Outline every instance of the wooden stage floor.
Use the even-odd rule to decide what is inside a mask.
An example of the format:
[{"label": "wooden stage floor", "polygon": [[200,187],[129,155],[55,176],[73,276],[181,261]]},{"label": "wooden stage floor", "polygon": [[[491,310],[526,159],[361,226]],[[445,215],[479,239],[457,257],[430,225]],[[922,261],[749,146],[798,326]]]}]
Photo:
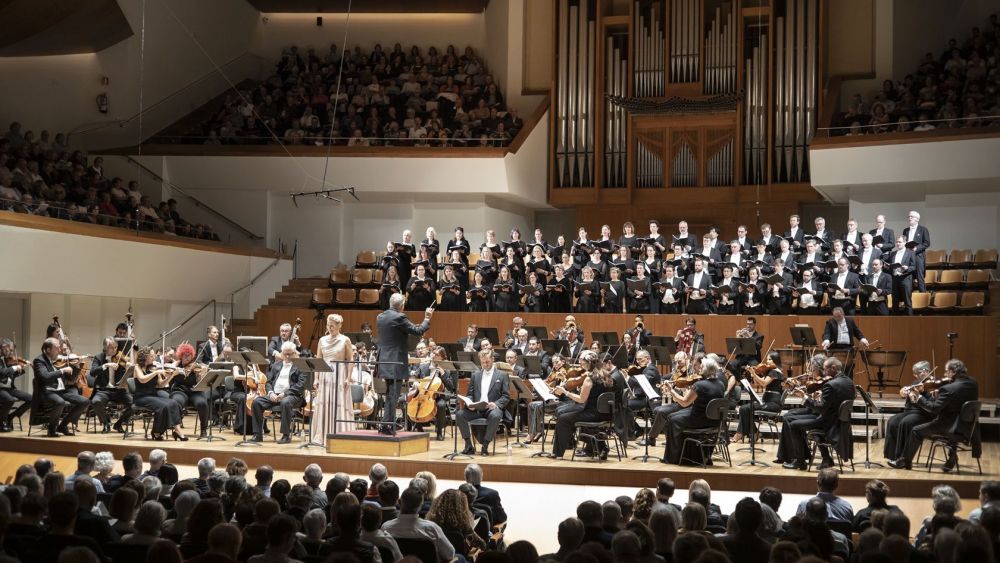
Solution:
[{"label": "wooden stage floor", "polygon": [[[365,475],[376,460],[385,464],[393,475],[412,475],[421,470],[430,470],[440,478],[462,480],[465,465],[473,461],[483,466],[490,481],[611,486],[652,487],[660,477],[671,476],[679,488],[686,488],[692,479],[707,478],[715,490],[756,491],[767,485],[776,485],[786,493],[815,493],[815,472],[787,470],[778,466],[739,466],[750,459],[749,451],[737,451],[747,444],[731,444],[732,468],[719,461],[707,468],[661,464],[657,458],[644,463],[630,458],[643,455],[643,448],[631,443],[627,451],[629,459],[618,461],[612,457],[604,462],[585,460],[559,460],[530,457],[541,450],[540,443],[519,449],[512,440],[509,454],[500,436],[495,456],[448,460],[443,457],[454,449],[449,429],[448,440],[441,442],[430,440],[430,451],[396,458],[361,455],[332,455],[317,447],[299,448],[299,439],[288,445],[277,445],[269,435],[261,446],[235,446],[243,437],[226,432],[221,434],[225,441],[156,442],[144,440],[141,435],[123,440],[119,434],[80,434],[54,439],[18,431],[0,436],[0,451],[28,454],[74,456],[81,450],[111,451],[117,460],[130,451],[139,451],[146,460],[151,449],[164,448],[172,463],[194,465],[201,457],[214,457],[221,466],[231,457],[243,457],[251,467],[268,464],[277,470],[300,471],[310,463],[320,463],[325,473],[343,471],[353,475]],[[929,473],[922,469],[909,471],[875,467],[864,469],[865,445],[863,440],[855,440],[855,472],[846,467],[841,479],[841,494],[864,496],[864,483],[876,477],[888,483],[894,496],[926,497],[934,484],[946,482],[955,486],[964,498],[977,498],[980,481],[1000,476],[1000,443],[984,442],[982,459],[983,475],[977,474],[975,461],[967,453],[960,457],[962,475],[944,474],[937,466]],[[757,459],[769,463],[774,459],[777,445],[769,440],[760,446],[766,451],[757,454]],[[881,455],[882,439],[872,441],[871,460],[885,463]],[[660,446],[650,449],[650,455],[661,456],[664,448]],[[188,419],[186,428],[193,428],[193,419]]]}]

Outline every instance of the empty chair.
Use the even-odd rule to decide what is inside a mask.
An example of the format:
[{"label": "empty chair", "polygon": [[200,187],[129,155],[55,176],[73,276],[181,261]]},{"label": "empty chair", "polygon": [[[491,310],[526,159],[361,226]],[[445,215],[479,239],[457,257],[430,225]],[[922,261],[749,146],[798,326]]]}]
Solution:
[{"label": "empty chair", "polygon": [[377,269],[374,271],[373,282],[374,284],[379,285],[382,283],[383,276],[383,272],[381,269]]},{"label": "empty chair", "polygon": [[376,289],[369,288],[359,289],[357,302],[359,306],[368,307],[376,307],[379,302],[379,291]]},{"label": "empty chair", "polygon": [[981,268],[989,270],[993,270],[997,268],[998,257],[998,253],[997,249],[979,249],[976,253],[974,257],[972,266],[976,268]]},{"label": "empty chair", "polygon": [[370,268],[375,267],[378,263],[378,258],[375,251],[365,250],[357,253],[355,268]]},{"label": "empty chair", "polygon": [[956,310],[963,313],[982,313],[985,300],[985,293],[981,291],[965,291],[962,295]]},{"label": "empty chair", "polygon": [[330,287],[345,286],[350,283],[350,273],[346,268],[340,269],[334,268],[331,272],[329,278],[329,283]]},{"label": "empty chair", "polygon": [[353,305],[356,300],[356,290],[352,288],[339,288],[336,292],[336,296],[335,303],[338,305]]},{"label": "empty chair", "polygon": [[930,298],[931,294],[928,292],[913,292],[911,297],[912,305],[912,310],[915,312],[927,312],[930,302]]},{"label": "empty chair", "polygon": [[959,269],[951,269],[949,270],[944,270],[940,272],[940,276],[936,284],[937,287],[950,288],[961,286],[964,281],[964,271]]},{"label": "empty chair", "polygon": [[961,269],[970,267],[972,264],[972,251],[968,249],[956,249],[949,252],[948,261],[949,268],[957,268]]},{"label": "empty chair", "polygon": [[369,285],[372,283],[374,275],[372,269],[364,268],[355,268],[351,275],[351,283],[354,285]]},{"label": "empty chair", "polygon": [[946,263],[946,254],[944,250],[937,250],[929,249],[925,251],[925,267],[928,269],[940,269],[944,267]]},{"label": "empty chair", "polygon": [[313,292],[310,305],[311,308],[323,309],[333,304],[333,291],[329,288],[315,288]]},{"label": "empty chair", "polygon": [[936,286],[938,282],[938,271],[929,269],[925,271],[925,275],[924,279],[926,287],[932,288]]},{"label": "empty chair", "polygon": [[988,286],[990,279],[990,271],[983,269],[972,269],[974,270],[969,270],[965,282],[965,287],[970,288],[982,287],[984,288]]},{"label": "empty chair", "polygon": [[950,291],[940,291],[934,293],[930,309],[937,313],[944,313],[953,312],[957,304],[957,293]]}]

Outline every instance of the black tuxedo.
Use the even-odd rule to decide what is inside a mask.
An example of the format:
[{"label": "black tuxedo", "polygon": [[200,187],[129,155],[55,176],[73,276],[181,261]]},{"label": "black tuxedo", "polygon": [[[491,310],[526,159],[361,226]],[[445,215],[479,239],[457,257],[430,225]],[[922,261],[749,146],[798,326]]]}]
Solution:
[{"label": "black tuxedo", "polygon": [[574,341],[562,341],[567,343],[563,347],[565,351],[564,356],[568,363],[576,363],[582,353],[586,348],[583,343],[579,339]]},{"label": "black tuxedo", "polygon": [[[924,280],[925,266],[925,252],[930,245],[930,238],[928,229],[924,226],[918,224],[913,240],[917,245],[913,252],[916,254],[916,270],[915,275],[917,279],[917,285],[922,293],[926,289]],[[911,228],[908,227],[903,230],[902,236],[908,241]]]},{"label": "black tuxedo", "polygon": [[[487,419],[487,425],[481,436],[480,442],[485,446],[494,439],[498,426],[502,419],[505,408],[510,399],[509,390],[509,379],[506,373],[498,369],[494,365],[492,378],[486,393],[487,402],[495,403],[496,409],[487,408],[481,411],[470,411],[463,402],[459,401],[460,407],[457,417],[459,428],[467,447],[471,447],[471,421],[481,419]],[[479,401],[485,372],[481,369],[473,373],[470,383],[469,396],[474,401]]]},{"label": "black tuxedo", "polygon": [[829,293],[830,297],[831,308],[836,307],[842,307],[846,315],[854,315],[856,311],[856,305],[857,296],[860,292],[861,285],[859,276],[855,272],[847,271],[843,287],[837,284],[840,274],[841,273],[837,272],[831,275],[829,287],[841,287],[841,293],[846,297],[840,300],[834,297],[836,290]]},{"label": "black tuxedo", "polygon": [[[284,366],[284,362],[274,362],[267,376],[266,391],[265,395],[257,397],[252,404],[253,429],[255,437],[262,437],[263,431],[263,417],[265,411],[280,408],[281,416],[281,434],[286,437],[290,432],[291,421],[294,415],[294,410],[302,404],[306,377],[298,368],[292,366],[288,375],[288,387],[282,392],[283,396],[277,401],[271,399],[271,395],[275,393],[275,387]],[[237,409],[244,408],[243,405],[237,405]]]},{"label": "black tuxedo", "polygon": [[908,465],[912,460],[926,436],[935,433],[947,433],[956,435],[956,437],[968,437],[972,428],[966,423],[962,422],[959,416],[963,405],[969,401],[974,401],[978,399],[978,382],[967,376],[956,378],[953,382],[940,387],[937,399],[932,400],[922,395],[918,400],[917,405],[927,412],[935,416],[934,420],[914,427],[907,442],[903,456]]},{"label": "black tuxedo", "polygon": [[862,261],[862,268],[865,273],[870,273],[871,269],[871,264],[873,260],[882,258],[883,253],[880,249],[873,246],[871,250],[871,253],[867,261],[864,258],[864,248],[860,248],[857,255]]},{"label": "black tuxedo", "polygon": [[[387,384],[383,422],[394,423],[396,414],[396,405],[399,397],[401,381],[408,378],[408,336],[412,334],[418,336],[422,335],[428,330],[430,325],[429,320],[425,318],[420,325],[415,325],[401,312],[390,308],[377,316],[378,344],[378,362],[389,362],[381,365],[379,372]],[[388,433],[389,424],[384,424],[382,429]]]},{"label": "black tuxedo", "polygon": [[[86,410],[90,403],[89,399],[82,396],[74,386],[65,384],[68,378],[61,370],[54,368],[52,361],[43,353],[34,359],[32,365],[35,378],[35,390],[38,398],[49,411],[48,424],[49,432],[54,431],[58,428],[65,428],[70,424],[76,424],[81,416]],[[59,389],[61,379],[63,389]]]},{"label": "black tuxedo", "polygon": [[[6,423],[8,416],[12,418],[19,418],[30,409],[31,405],[32,395],[16,388],[16,378],[25,373],[24,368],[20,371],[16,371],[13,366],[8,366],[4,358],[0,358],[0,383],[5,386],[0,388],[0,425]],[[10,412],[12,407],[18,401],[23,402],[13,413]]]},{"label": "black tuxedo", "polygon": [[823,241],[821,245],[824,251],[828,251],[831,247],[833,241],[837,238],[832,230],[826,228],[821,236],[818,232],[813,235],[819,238]]},{"label": "black tuxedo", "polygon": [[480,339],[475,337],[470,338],[466,337],[460,338],[457,342],[460,347],[462,351],[465,351],[467,343],[471,342],[472,347],[474,351],[478,353],[481,348]]},{"label": "black tuxedo", "polygon": [[[269,361],[274,362],[275,360],[275,352],[280,353],[284,341],[282,341],[280,336],[272,336],[269,342],[267,350],[267,357]],[[311,353],[303,346],[296,346],[297,351],[301,357],[310,357]]]},{"label": "black tuxedo", "polygon": [[803,292],[799,292],[798,300],[796,306],[796,313],[800,315],[811,315],[818,314],[822,298],[822,293],[816,293],[820,291],[819,282],[814,279],[797,287],[797,289],[808,289],[812,292],[813,304],[807,307],[803,303]]},{"label": "black tuxedo", "polygon": [[874,301],[870,299],[870,295],[862,295],[862,308],[864,313],[868,315],[885,316],[889,313],[886,301],[886,297],[892,294],[893,290],[893,282],[891,274],[880,272],[878,276],[878,281],[874,279],[875,273],[869,274],[866,278],[866,284],[875,286],[880,299]]},{"label": "black tuxedo", "polygon": [[793,278],[792,273],[787,270],[783,269],[781,276],[783,281],[781,283],[782,287],[777,290],[779,295],[775,296],[773,287],[768,286],[764,297],[768,314],[789,314],[791,311],[791,291],[793,287]]},{"label": "black tuxedo", "polygon": [[104,426],[110,422],[107,412],[107,404],[114,403],[125,406],[117,425],[119,426],[131,418],[133,411],[133,398],[127,389],[116,388],[118,384],[124,376],[126,371],[124,367],[119,365],[113,372],[103,366],[111,360],[103,351],[92,360],[90,374],[93,382],[92,386],[94,391],[91,397],[91,401],[96,415],[100,423]]},{"label": "black tuxedo", "polygon": [[[655,287],[654,312],[665,314],[679,314],[683,312],[684,298],[683,288],[685,282],[681,277],[675,276],[670,282],[670,288],[673,289],[673,295],[674,303],[664,303],[663,300],[667,289],[666,285]],[[667,283],[667,279],[662,279],[659,283]]]},{"label": "black tuxedo", "polygon": [[[883,241],[881,244],[877,245],[873,244],[873,246],[878,247],[884,253],[892,250],[895,244],[895,236],[893,230],[889,228],[884,228],[882,233]],[[868,232],[874,237],[878,236],[877,229],[873,229]]]},{"label": "black tuxedo", "polygon": [[[918,263],[914,252],[905,248],[901,250],[894,250],[889,256],[883,269],[892,272],[900,272],[893,275],[892,284],[893,306],[896,314],[912,315],[912,303],[913,279],[918,271]],[[894,261],[901,253],[901,258],[898,264]],[[923,281],[922,273],[919,279]]]},{"label": "black tuxedo", "polygon": [[[206,340],[202,345],[197,354],[196,361],[207,365],[215,361],[215,357],[212,354],[211,341]],[[219,355],[221,356],[223,352],[223,345],[219,343],[216,343],[216,348]]]},{"label": "black tuxedo", "polygon": [[[710,296],[706,294],[705,298],[701,299],[695,299],[689,295],[687,303],[687,312],[693,314],[706,314],[711,312],[709,304]],[[703,270],[701,279],[699,284],[695,285],[695,272],[689,273],[686,283],[693,291],[699,289],[708,291],[712,283],[712,279],[708,271]]]},{"label": "black tuxedo", "polygon": [[860,340],[864,338],[863,334],[851,317],[845,317],[845,321],[847,328],[849,343],[845,345],[837,343],[838,331],[839,333],[837,320],[833,318],[828,319],[825,324],[822,339],[824,341],[829,341],[830,349],[854,347],[854,339]]},{"label": "black tuxedo", "polygon": [[[819,402],[808,398],[805,403],[813,412],[806,414],[799,414],[786,420],[782,427],[781,438],[779,443],[778,458],[787,461],[805,461],[806,449],[806,434],[809,430],[820,429],[824,431],[833,443],[837,444],[837,450],[843,458],[851,458],[852,440],[849,423],[843,430],[839,421],[839,410],[842,403],[847,400],[853,400],[855,394],[854,381],[848,376],[841,373],[823,385]],[[823,458],[828,459],[831,455],[826,451],[822,451]]]},{"label": "black tuxedo", "polygon": [[793,250],[797,247],[801,248],[804,244],[805,231],[799,226],[796,231],[795,235],[793,236],[790,229],[784,232],[783,237],[787,239],[792,239],[790,243],[790,249]]}]

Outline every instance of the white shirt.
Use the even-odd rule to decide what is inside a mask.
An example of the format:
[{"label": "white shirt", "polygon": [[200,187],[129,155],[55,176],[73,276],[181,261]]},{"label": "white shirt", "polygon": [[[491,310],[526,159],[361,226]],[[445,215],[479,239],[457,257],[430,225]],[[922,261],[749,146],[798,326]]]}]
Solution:
[{"label": "white shirt", "polygon": [[670,278],[664,278],[661,282],[666,284],[670,284],[670,287],[666,287],[661,302],[668,304],[676,303],[676,299],[674,297],[674,289],[672,286],[674,277]]},{"label": "white shirt", "polygon": [[851,341],[850,340],[850,336],[845,317],[845,320],[838,323],[838,327],[837,344],[844,344],[849,345]]},{"label": "white shirt", "polygon": [[790,238],[796,238],[797,231],[799,230],[798,227],[792,227],[794,228],[790,228]]},{"label": "white shirt", "polygon": [[791,255],[791,251],[789,250],[784,252],[778,257],[781,259],[783,263],[787,263],[788,262]]},{"label": "white shirt", "polygon": [[846,280],[848,273],[849,272],[845,272],[843,273],[838,273],[837,280],[837,286],[841,287],[846,289]]},{"label": "white shirt", "polygon": [[478,402],[489,402],[488,395],[489,389],[492,384],[495,371],[495,368],[491,368],[487,371],[483,371],[482,376],[479,397],[473,398]]},{"label": "white shirt", "polygon": [[868,265],[870,262],[873,248],[868,248],[863,250],[861,258],[862,260],[861,271],[867,273],[868,271]]},{"label": "white shirt", "polygon": [[919,225],[914,225],[908,229],[907,241],[911,243],[914,239]]},{"label": "white shirt", "polygon": [[893,263],[900,264],[905,253],[905,250],[897,250],[893,259]]},{"label": "white shirt", "polygon": [[853,232],[848,232],[846,237],[844,239],[853,244],[858,244],[858,235],[857,231],[851,231]]},{"label": "white shirt", "polygon": [[217,344],[211,341],[209,341],[209,345],[213,361],[218,355],[218,349]]},{"label": "white shirt", "polygon": [[400,514],[397,518],[384,523],[382,529],[395,538],[403,538],[428,539],[434,542],[437,549],[438,560],[451,560],[455,555],[454,548],[441,528],[434,522],[420,518],[415,514]]},{"label": "white shirt", "polygon": [[293,366],[290,362],[283,362],[282,368],[273,387],[273,392],[276,394],[284,393],[289,387],[290,372]]},{"label": "white shirt", "polygon": [[[878,282],[882,274],[880,272],[876,273],[872,273],[871,285],[878,287]],[[872,292],[869,297],[869,301],[880,301],[885,298],[876,292]]]},{"label": "white shirt", "polygon": [[704,272],[695,272],[693,280],[693,287],[695,290],[700,289],[701,282]]}]

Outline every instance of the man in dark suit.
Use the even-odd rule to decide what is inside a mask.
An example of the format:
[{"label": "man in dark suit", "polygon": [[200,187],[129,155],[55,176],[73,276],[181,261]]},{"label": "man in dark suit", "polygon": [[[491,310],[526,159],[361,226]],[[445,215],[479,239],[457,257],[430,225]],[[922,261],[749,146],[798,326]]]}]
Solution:
[{"label": "man in dark suit", "polygon": [[817,217],[814,222],[816,231],[814,236],[822,241],[820,246],[824,252],[828,252],[831,248],[833,241],[837,238],[834,232],[826,229],[825,220],[823,217]]},{"label": "man in dark suit", "polygon": [[498,491],[482,485],[483,473],[482,467],[474,463],[467,465],[464,471],[464,475],[465,481],[475,487],[478,492],[475,502],[478,505],[483,505],[489,508],[492,518],[492,523],[495,525],[507,522],[507,515],[503,507]]},{"label": "man in dark suit", "polygon": [[893,230],[885,226],[886,224],[886,220],[884,215],[880,214],[876,216],[875,223],[876,227],[868,232],[874,237],[882,237],[883,241],[881,243],[873,244],[874,247],[878,248],[884,253],[888,252],[894,247],[895,236]]},{"label": "man in dark suit", "polygon": [[[254,399],[252,406],[253,441],[258,442],[263,441],[263,419],[265,410],[280,409],[281,417],[280,429],[282,436],[278,442],[280,444],[290,443],[290,427],[295,411],[303,402],[305,376],[291,362],[296,353],[296,345],[290,341],[286,341],[281,345],[282,361],[276,361],[272,366],[268,374],[265,394]],[[244,408],[240,403],[236,408]]]},{"label": "man in dark suit", "polygon": [[285,342],[293,342],[300,356],[305,357],[309,355],[309,350],[302,346],[298,334],[292,335],[293,329],[291,323],[283,323],[279,328],[279,335],[271,337],[267,349],[267,356],[270,361],[283,361],[282,346]]},{"label": "man in dark suit", "polygon": [[789,218],[790,229],[784,233],[784,238],[789,239],[793,251],[802,248],[804,240],[805,232],[799,227],[800,218],[797,214],[793,214]]},{"label": "man in dark suit", "polygon": [[831,277],[828,287],[828,291],[830,295],[830,302],[833,307],[839,307],[843,309],[847,315],[854,315],[855,313],[857,296],[860,292],[861,283],[858,274],[849,270],[849,262],[846,257],[841,257],[837,263],[837,271]]},{"label": "man in dark suit", "polygon": [[530,373],[529,376],[538,376],[546,379],[552,368],[552,360],[548,353],[542,348],[539,340],[536,336],[532,336],[529,340],[528,345],[528,350],[524,355],[528,357],[537,356],[540,366],[540,373]]},{"label": "man in dark suit", "polygon": [[480,345],[479,341],[476,337],[478,329],[474,323],[467,326],[467,333],[466,337],[458,339],[458,343],[462,351],[471,352],[478,352],[480,349]]},{"label": "man in dark suit", "polygon": [[199,349],[196,361],[200,363],[207,364],[211,363],[221,357],[223,353],[223,345],[219,341],[221,334],[219,329],[215,326],[209,326],[207,329],[207,340],[203,343]]},{"label": "man in dark suit", "polygon": [[[892,284],[893,306],[895,314],[912,315],[912,302],[913,280],[918,270],[918,261],[914,252],[906,247],[906,236],[902,235],[896,238],[894,250],[889,254],[888,265],[892,274]],[[922,272],[918,280],[923,281]]]},{"label": "man in dark suit", "polygon": [[627,386],[631,391],[632,397],[627,400],[627,409],[623,409],[627,417],[626,428],[634,438],[642,434],[635,420],[637,412],[653,409],[652,399],[647,396],[638,382],[637,378],[645,378],[650,385],[655,390],[660,381],[661,377],[656,365],[652,360],[650,353],[646,350],[639,350],[636,354],[635,363],[642,369],[640,373],[628,376],[626,380]]},{"label": "man in dark suit", "polygon": [[913,251],[916,257],[916,266],[915,275],[920,292],[926,291],[924,278],[925,270],[925,251],[930,247],[930,238],[928,229],[926,227],[919,225],[920,215],[917,211],[911,210],[908,215],[908,222],[909,226],[904,229],[902,235],[907,243],[911,242],[917,244]]},{"label": "man in dark suit", "polygon": [[832,318],[826,321],[823,334],[822,348],[825,350],[832,349],[841,349],[853,347],[855,338],[859,341],[862,347],[868,347],[868,341],[858,327],[852,318],[846,317],[843,309],[836,307],[832,310]]},{"label": "man in dark suit", "polygon": [[102,433],[109,433],[112,426],[107,411],[107,404],[112,403],[123,405],[123,412],[114,426],[115,432],[124,432],[123,425],[131,418],[133,411],[133,398],[127,389],[117,388],[126,371],[125,366],[113,361],[118,351],[118,345],[114,338],[109,337],[104,339],[104,350],[95,357],[91,364],[90,375],[93,381],[92,385],[93,391],[91,401],[96,415],[102,427]]},{"label": "man in dark suit", "polygon": [[[791,293],[793,289],[793,276],[791,270],[786,270],[784,261],[780,258],[774,259],[774,271],[769,277],[779,276],[782,281],[767,284],[766,291],[764,298],[767,313],[772,314],[780,314],[782,315],[791,313]],[[793,262],[789,267],[794,270],[795,265]]]},{"label": "man in dark suit", "polygon": [[457,415],[457,422],[465,443],[464,455],[474,455],[475,449],[471,440],[471,420],[487,419],[487,425],[481,436],[481,455],[489,456],[489,443],[494,439],[498,426],[502,419],[504,410],[509,400],[509,378],[507,374],[495,368],[492,353],[483,349],[479,354],[480,369],[473,373],[470,384],[470,398],[473,403],[486,403],[481,409],[474,409],[463,401],[459,401],[461,408]]},{"label": "man in dark suit", "polygon": [[[8,359],[16,356],[16,349],[13,340],[4,337],[0,342],[0,432],[12,432],[13,419],[18,419],[31,408],[31,395],[17,388],[16,378],[25,374],[26,366],[13,362],[8,363]],[[11,409],[18,400],[23,403],[12,413]]]},{"label": "man in dark suit", "polygon": [[[578,337],[578,331],[575,326],[569,328],[566,334],[566,341],[563,345],[565,352],[563,355],[566,360],[570,363],[576,363],[580,355],[585,349],[583,342]],[[559,345],[557,345],[557,350],[558,352]]]},{"label": "man in dark suit", "polygon": [[867,315],[880,316],[886,316],[889,314],[886,300],[887,296],[892,294],[893,290],[893,283],[892,276],[882,271],[882,259],[874,259],[871,264],[870,269],[870,273],[865,281],[867,285],[873,286],[877,289],[868,293],[863,293],[862,302],[862,306],[863,312]]},{"label": "man in dark suit", "polygon": [[[890,467],[911,469],[912,460],[926,437],[935,433],[949,433],[958,436],[967,436],[972,429],[969,422],[962,421],[960,417],[961,409],[966,402],[978,400],[978,383],[969,376],[964,363],[956,359],[951,359],[945,364],[944,378],[952,378],[953,382],[939,387],[937,399],[933,399],[920,395],[915,389],[910,391],[909,399],[923,409],[935,416],[934,420],[914,427],[911,431],[902,457],[889,463]],[[946,472],[953,470],[957,461],[955,446],[949,449],[948,458],[942,469]]]},{"label": "man in dark suit", "polygon": [[686,283],[690,291],[687,302],[687,313],[692,314],[707,314],[711,312],[709,306],[708,291],[712,283],[711,275],[705,270],[705,261],[699,257],[694,260],[694,270],[687,278]]},{"label": "man in dark suit", "polygon": [[871,264],[873,260],[881,258],[883,253],[880,249],[872,245],[872,235],[866,233],[861,236],[861,242],[857,254],[861,260],[860,273],[867,276],[871,271]]},{"label": "man in dark suit", "polygon": [[[826,359],[823,365],[824,376],[833,378],[822,385],[818,399],[811,397],[806,399],[805,404],[814,411],[814,415],[804,415],[782,426],[778,458],[790,460],[782,465],[788,469],[806,469],[806,435],[809,430],[818,429],[825,431],[830,439],[836,442],[844,438],[839,433],[839,409],[844,400],[854,400],[855,390],[852,379],[844,372],[842,362],[836,358],[831,357]],[[821,452],[823,460],[819,468],[823,469],[834,466],[829,450],[822,448]]]},{"label": "man in dark suit", "polygon": [[74,435],[75,433],[69,426],[77,423],[90,404],[89,400],[81,395],[75,386],[66,383],[75,371],[70,365],[55,369],[54,364],[60,352],[61,344],[57,338],[47,338],[42,344],[42,354],[35,358],[32,365],[35,378],[35,389],[44,407],[49,410],[48,437],[58,437],[62,435]]},{"label": "man in dark suit", "polygon": [[408,335],[422,336],[430,327],[430,320],[433,314],[433,307],[425,310],[423,322],[419,325],[412,324],[402,311],[405,298],[402,294],[392,294],[389,303],[390,307],[377,317],[379,362],[388,362],[380,364],[379,374],[386,380],[387,386],[383,422],[379,430],[381,434],[395,435],[395,427],[396,405],[399,397],[401,383],[408,378]]}]

